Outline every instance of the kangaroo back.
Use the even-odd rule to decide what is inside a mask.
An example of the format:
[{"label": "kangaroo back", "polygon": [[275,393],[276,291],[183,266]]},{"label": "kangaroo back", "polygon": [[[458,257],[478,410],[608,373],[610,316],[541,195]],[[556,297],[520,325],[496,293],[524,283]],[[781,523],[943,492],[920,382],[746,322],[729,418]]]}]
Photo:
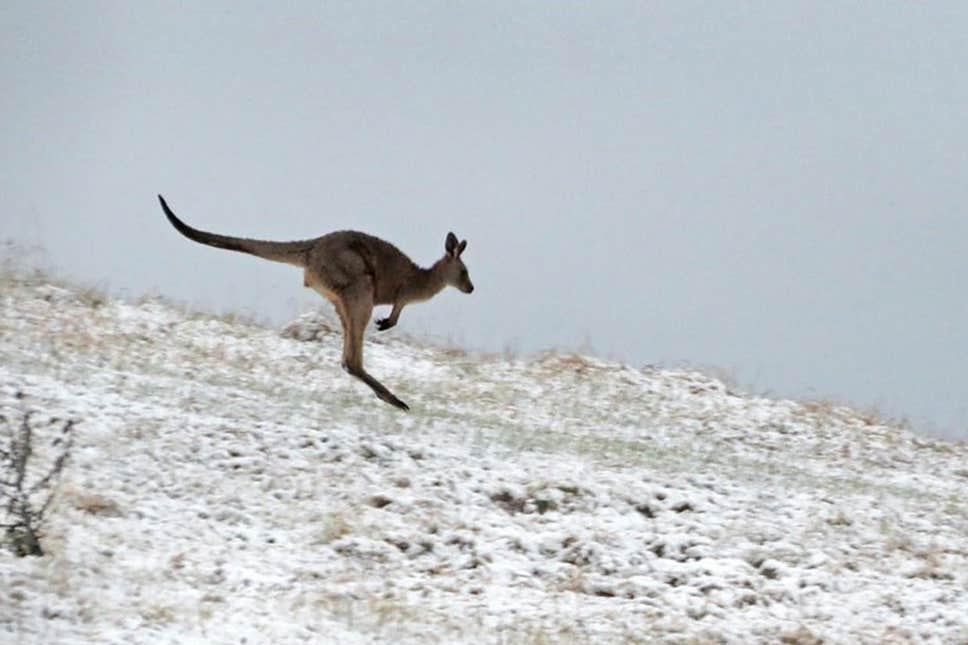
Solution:
[{"label": "kangaroo back", "polygon": [[162,208],[169,221],[182,235],[196,242],[218,248],[246,253],[269,260],[305,267],[307,254],[313,244],[314,240],[309,240],[289,242],[275,242],[228,236],[212,233],[193,228],[182,221],[173,213],[161,195],[158,196]]}]

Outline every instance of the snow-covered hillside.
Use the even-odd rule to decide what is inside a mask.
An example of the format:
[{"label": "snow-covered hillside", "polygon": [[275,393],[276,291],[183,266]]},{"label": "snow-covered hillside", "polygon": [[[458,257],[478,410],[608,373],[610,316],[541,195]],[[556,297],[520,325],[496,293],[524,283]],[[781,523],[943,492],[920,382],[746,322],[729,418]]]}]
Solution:
[{"label": "snow-covered hillside", "polygon": [[31,410],[77,420],[75,446],[44,536],[47,556],[21,559],[0,552],[0,643],[795,643],[968,643],[968,446],[923,439],[844,408],[749,397],[698,373],[627,367],[579,356],[548,355],[528,360],[472,355],[400,341],[399,330],[369,336],[367,367],[413,407],[408,415],[385,404],[339,368],[340,336],[313,315],[281,331],[182,311],[154,300],[129,305],[66,287],[5,275],[0,288],[0,404],[8,417],[18,411],[14,393],[21,388]]}]

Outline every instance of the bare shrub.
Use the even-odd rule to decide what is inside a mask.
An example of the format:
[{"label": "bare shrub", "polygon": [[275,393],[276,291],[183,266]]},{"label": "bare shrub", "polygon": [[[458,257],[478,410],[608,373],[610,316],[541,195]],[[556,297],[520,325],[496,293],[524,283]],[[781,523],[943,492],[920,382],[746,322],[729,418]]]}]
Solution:
[{"label": "bare shrub", "polygon": [[[0,521],[0,528],[4,529],[11,549],[19,556],[44,555],[40,542],[40,530],[54,496],[56,485],[68,459],[73,441],[74,420],[50,419],[45,430],[53,430],[54,436],[50,445],[55,454],[45,474],[39,475],[32,459],[35,443],[35,431],[34,412],[23,411],[19,424],[0,413],[0,425],[4,430],[0,436]],[[21,401],[24,395],[18,391],[16,398]]]}]

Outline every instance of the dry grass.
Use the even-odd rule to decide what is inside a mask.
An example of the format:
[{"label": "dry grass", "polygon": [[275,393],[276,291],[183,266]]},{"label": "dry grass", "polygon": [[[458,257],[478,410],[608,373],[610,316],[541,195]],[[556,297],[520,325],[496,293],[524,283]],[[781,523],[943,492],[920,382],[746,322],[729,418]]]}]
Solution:
[{"label": "dry grass", "polygon": [[867,427],[879,427],[905,429],[911,427],[908,418],[895,418],[885,413],[876,406],[871,406],[861,409],[854,408],[845,403],[830,399],[803,400],[799,404],[803,414],[815,424],[827,423],[834,421],[841,423],[851,423]]},{"label": "dry grass", "polygon": [[337,512],[329,514],[320,522],[321,527],[317,532],[315,540],[315,544],[322,545],[326,545],[345,537],[353,532],[353,525],[350,520],[348,512]]},{"label": "dry grass", "polygon": [[825,641],[816,635],[810,630],[804,626],[800,626],[798,629],[780,634],[780,643],[787,645],[822,645]]},{"label": "dry grass", "polygon": [[122,515],[120,505],[113,500],[101,494],[85,491],[71,487],[65,487],[63,494],[64,501],[76,509],[91,515],[106,517],[118,517]]}]

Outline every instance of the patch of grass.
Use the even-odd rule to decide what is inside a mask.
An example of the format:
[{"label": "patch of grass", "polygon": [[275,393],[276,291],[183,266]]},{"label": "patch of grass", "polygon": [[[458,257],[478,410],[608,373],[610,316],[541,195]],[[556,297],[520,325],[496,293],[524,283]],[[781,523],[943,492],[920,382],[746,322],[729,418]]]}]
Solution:
[{"label": "patch of grass", "polygon": [[353,526],[347,511],[332,513],[324,517],[314,539],[314,544],[321,545],[328,545],[352,533],[353,531]]},{"label": "patch of grass", "polygon": [[178,610],[168,605],[155,604],[142,608],[139,613],[146,622],[152,623],[169,624],[177,621],[178,615]]},{"label": "patch of grass", "polygon": [[117,502],[104,495],[81,490],[74,488],[66,488],[63,494],[64,499],[76,509],[91,515],[106,517],[117,517],[121,515],[121,509]]}]

